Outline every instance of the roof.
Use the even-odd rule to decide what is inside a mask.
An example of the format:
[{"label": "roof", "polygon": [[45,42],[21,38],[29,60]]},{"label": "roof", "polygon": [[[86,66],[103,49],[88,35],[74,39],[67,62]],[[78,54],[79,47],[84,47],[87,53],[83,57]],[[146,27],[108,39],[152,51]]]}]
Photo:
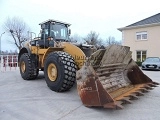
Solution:
[{"label": "roof", "polygon": [[56,20],[51,19],[47,20],[39,24],[40,25],[48,22],[52,22],[61,23],[67,25],[69,25],[70,27],[71,24],[57,20]]},{"label": "roof", "polygon": [[136,26],[143,25],[156,23],[160,23],[160,13],[157,14],[152,16],[137,22],[127,26],[126,27]]},{"label": "roof", "polygon": [[157,14],[152,16],[139,21],[134,23],[122,28],[117,29],[121,31],[124,29],[129,28],[133,28],[141,26],[146,26],[156,24],[160,24],[160,13]]}]

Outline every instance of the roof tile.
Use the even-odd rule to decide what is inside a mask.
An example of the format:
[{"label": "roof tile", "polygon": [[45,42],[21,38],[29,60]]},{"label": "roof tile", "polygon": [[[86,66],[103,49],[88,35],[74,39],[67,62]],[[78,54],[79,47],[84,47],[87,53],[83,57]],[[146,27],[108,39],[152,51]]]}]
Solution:
[{"label": "roof tile", "polygon": [[137,22],[127,26],[126,27],[138,26],[143,25],[156,23],[160,23],[160,13],[157,14],[152,16]]}]

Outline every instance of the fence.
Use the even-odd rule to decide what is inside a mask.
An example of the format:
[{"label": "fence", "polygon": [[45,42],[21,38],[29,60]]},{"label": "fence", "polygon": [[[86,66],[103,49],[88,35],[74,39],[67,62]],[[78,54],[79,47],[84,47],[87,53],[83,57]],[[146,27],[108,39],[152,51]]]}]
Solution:
[{"label": "fence", "polygon": [[18,55],[0,55],[0,70],[1,72],[8,71],[12,71],[18,69]]}]

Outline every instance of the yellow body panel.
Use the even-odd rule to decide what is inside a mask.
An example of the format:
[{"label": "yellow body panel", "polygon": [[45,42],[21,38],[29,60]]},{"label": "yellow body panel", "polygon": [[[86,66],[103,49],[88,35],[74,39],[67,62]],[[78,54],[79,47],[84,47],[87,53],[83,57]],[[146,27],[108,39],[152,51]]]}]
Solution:
[{"label": "yellow body panel", "polygon": [[62,42],[62,46],[64,46],[64,47],[63,51],[71,55],[73,58],[75,62],[79,69],[85,64],[86,58],[86,57],[83,51],[78,47],[68,42]]},{"label": "yellow body panel", "polygon": [[45,61],[48,54],[55,51],[63,51],[71,55],[73,58],[76,64],[79,69],[83,66],[86,60],[86,57],[84,53],[80,48],[76,46],[71,43],[67,42],[62,42],[61,45],[63,46],[59,47],[51,47],[44,49],[41,48],[36,46],[31,46],[29,47],[31,51],[32,54],[35,54],[39,56],[39,62],[40,68],[43,68],[44,66]]}]

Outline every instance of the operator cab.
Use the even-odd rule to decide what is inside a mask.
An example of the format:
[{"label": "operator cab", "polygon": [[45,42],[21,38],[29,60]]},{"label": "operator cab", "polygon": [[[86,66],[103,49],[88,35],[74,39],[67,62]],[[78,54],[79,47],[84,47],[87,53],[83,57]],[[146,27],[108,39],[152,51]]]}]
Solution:
[{"label": "operator cab", "polygon": [[52,20],[50,19],[46,21],[39,24],[40,25],[41,25],[40,41],[39,39],[38,42],[38,43],[41,48],[54,47],[54,42],[61,41],[67,41],[69,40],[69,36],[71,32],[70,31],[69,27],[71,24],[63,22],[56,20]]}]

